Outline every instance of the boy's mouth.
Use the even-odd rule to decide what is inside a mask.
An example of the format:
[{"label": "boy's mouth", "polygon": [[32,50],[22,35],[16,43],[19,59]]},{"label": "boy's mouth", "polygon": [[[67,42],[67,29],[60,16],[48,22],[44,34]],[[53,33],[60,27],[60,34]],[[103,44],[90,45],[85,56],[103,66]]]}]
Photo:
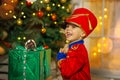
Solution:
[{"label": "boy's mouth", "polygon": [[68,32],[66,34],[66,38],[73,36],[72,35],[72,33]]}]

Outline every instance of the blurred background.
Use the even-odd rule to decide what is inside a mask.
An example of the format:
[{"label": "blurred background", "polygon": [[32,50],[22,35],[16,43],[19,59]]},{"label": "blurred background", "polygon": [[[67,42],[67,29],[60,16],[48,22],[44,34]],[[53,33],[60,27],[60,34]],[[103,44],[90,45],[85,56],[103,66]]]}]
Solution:
[{"label": "blurred background", "polygon": [[51,63],[51,73],[53,74],[54,80],[62,80],[59,72],[57,69],[55,59],[56,54],[59,49],[59,48],[63,46],[65,40],[64,39],[63,31],[64,22],[65,18],[71,14],[73,10],[79,7],[84,7],[89,9],[96,15],[98,22],[98,24],[96,28],[93,33],[90,34],[85,40],[85,44],[88,50],[92,77],[92,80],[120,80],[120,62],[119,64],[120,58],[120,14],[120,0],[0,0],[0,52],[0,80],[6,80],[8,79],[7,74],[8,76],[8,60],[9,50],[16,47],[16,46],[20,45],[24,46],[25,42],[30,39],[34,39],[36,42],[37,46],[43,45],[44,48],[49,48],[52,50],[51,57],[52,58]]}]

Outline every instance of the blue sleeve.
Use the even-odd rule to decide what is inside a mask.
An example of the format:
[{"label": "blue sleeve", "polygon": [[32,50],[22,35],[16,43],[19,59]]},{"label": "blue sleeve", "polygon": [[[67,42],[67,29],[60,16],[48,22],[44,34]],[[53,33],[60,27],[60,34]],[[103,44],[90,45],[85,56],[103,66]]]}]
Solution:
[{"label": "blue sleeve", "polygon": [[66,54],[61,52],[58,52],[57,55],[57,60],[63,59],[66,58]]}]

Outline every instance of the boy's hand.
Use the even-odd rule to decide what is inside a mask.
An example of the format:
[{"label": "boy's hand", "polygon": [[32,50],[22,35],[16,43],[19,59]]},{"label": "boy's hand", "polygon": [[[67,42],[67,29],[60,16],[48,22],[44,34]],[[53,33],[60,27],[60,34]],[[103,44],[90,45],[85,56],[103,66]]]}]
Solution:
[{"label": "boy's hand", "polygon": [[64,48],[60,48],[59,52],[61,52],[67,54],[68,50],[68,44],[65,44]]}]

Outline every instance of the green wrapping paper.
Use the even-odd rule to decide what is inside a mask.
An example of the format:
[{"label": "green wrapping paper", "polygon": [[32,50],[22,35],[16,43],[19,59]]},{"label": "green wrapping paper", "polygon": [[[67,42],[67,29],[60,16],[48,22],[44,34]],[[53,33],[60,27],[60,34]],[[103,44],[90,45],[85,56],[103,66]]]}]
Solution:
[{"label": "green wrapping paper", "polygon": [[22,46],[18,46],[15,48],[10,50],[9,53],[9,70],[8,79],[11,80],[44,80],[48,77],[51,76],[50,70],[51,54],[51,49],[44,49],[42,46],[35,49],[37,50],[33,51],[28,51]]}]

